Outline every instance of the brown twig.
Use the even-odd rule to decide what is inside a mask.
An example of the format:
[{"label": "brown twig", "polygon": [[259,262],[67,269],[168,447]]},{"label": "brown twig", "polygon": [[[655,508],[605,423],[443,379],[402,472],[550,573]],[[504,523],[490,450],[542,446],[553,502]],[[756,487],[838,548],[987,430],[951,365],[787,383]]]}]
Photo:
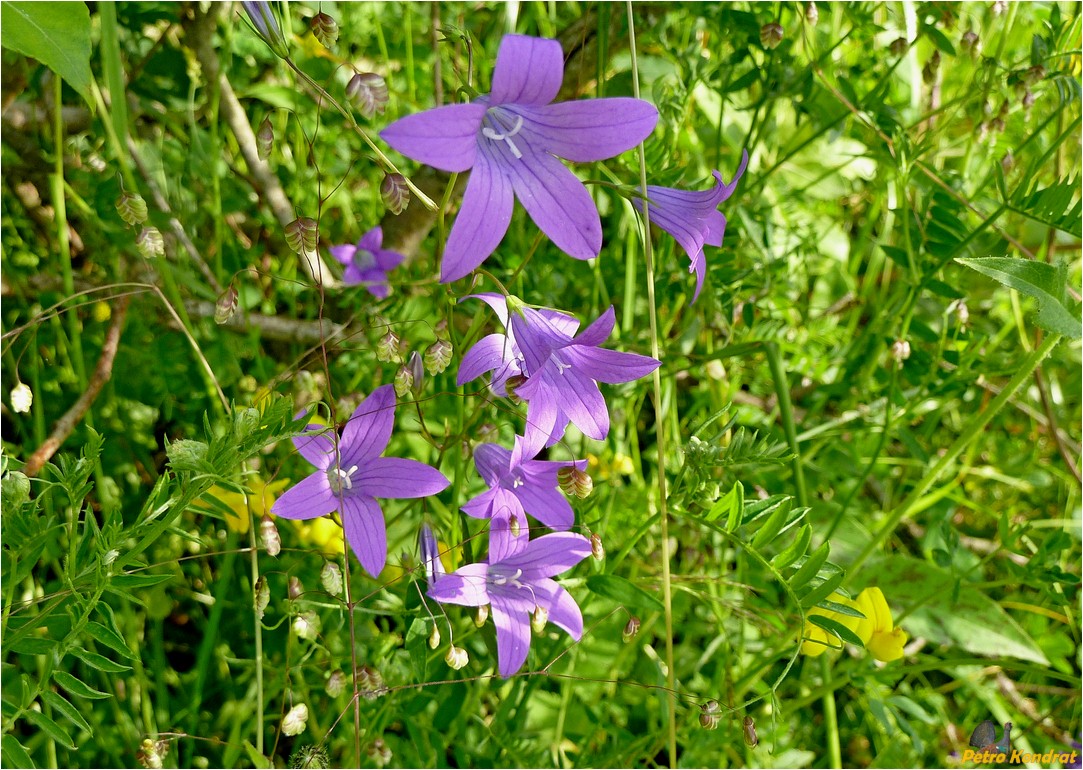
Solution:
[{"label": "brown twig", "polygon": [[106,333],[100,357],[84,392],[70,409],[60,418],[49,437],[45,441],[29,458],[22,472],[29,476],[35,476],[55,453],[82,419],[98,395],[105,383],[110,379],[129,302],[129,296],[123,296],[118,302],[110,325]]}]

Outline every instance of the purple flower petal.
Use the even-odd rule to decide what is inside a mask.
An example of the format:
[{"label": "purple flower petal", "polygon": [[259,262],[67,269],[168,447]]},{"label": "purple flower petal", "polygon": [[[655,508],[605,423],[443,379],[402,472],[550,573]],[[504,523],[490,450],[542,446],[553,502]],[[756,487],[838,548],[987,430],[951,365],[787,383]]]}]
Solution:
[{"label": "purple flower petal", "polygon": [[582,612],[568,591],[551,579],[544,578],[536,581],[533,585],[538,601],[545,606],[549,614],[549,622],[553,623],[565,631],[577,641],[582,638],[583,626]]},{"label": "purple flower petal", "polygon": [[297,520],[305,520],[329,514],[339,508],[339,501],[329,485],[326,472],[321,469],[305,478],[279,496],[272,507],[271,512],[280,517]]},{"label": "purple flower petal", "polygon": [[373,577],[377,577],[385,566],[387,549],[386,538],[386,527],[382,511],[376,500],[367,496],[355,494],[342,497],[340,513],[347,541],[365,570]]},{"label": "purple flower petal", "polygon": [[405,259],[405,255],[397,252],[381,249],[377,249],[373,252],[377,267],[382,273],[387,273],[401,265]]},{"label": "purple flower petal", "polygon": [[382,248],[383,236],[381,226],[376,226],[364,234],[358,242],[357,247],[374,253]]},{"label": "purple flower petal", "polygon": [[463,357],[456,379],[457,385],[461,386],[479,377],[489,371],[502,370],[513,362],[514,358],[510,349],[511,345],[506,336],[501,334],[490,334],[478,341]]},{"label": "purple flower petal", "polygon": [[510,322],[511,328],[526,365],[525,370],[528,375],[533,375],[542,369],[550,359],[554,351],[562,348],[571,342],[570,338],[550,323],[549,319],[531,308],[522,308],[521,313],[513,313]]},{"label": "purple flower petal", "polygon": [[591,554],[590,541],[581,535],[570,532],[560,532],[542,536],[529,542],[521,552],[503,562],[507,565],[522,570],[521,581],[534,583],[542,578],[547,578],[570,569]]},{"label": "purple flower petal", "polygon": [[460,508],[466,514],[474,518],[483,519],[487,519],[491,518],[493,509],[494,499],[497,493],[498,489],[489,489],[463,504]]},{"label": "purple flower petal", "polygon": [[337,437],[330,428],[316,424],[311,424],[307,426],[308,432],[294,437],[293,444],[304,459],[318,468],[325,470],[336,459],[335,444]]},{"label": "purple flower petal", "polygon": [[563,78],[563,54],[558,40],[538,38],[508,33],[501,41],[492,77],[491,104],[511,103],[529,105],[545,105],[552,101],[558,94]]},{"label": "purple flower petal", "polygon": [[657,110],[650,102],[633,98],[615,97],[564,102],[537,107],[522,107],[516,109],[524,118],[523,134],[534,148],[574,162],[589,162],[611,158],[634,147],[651,134],[660,116]]},{"label": "purple flower petal", "polygon": [[610,421],[606,404],[597,384],[584,372],[577,371],[573,366],[558,374],[554,372],[554,367],[548,367],[540,374],[546,386],[546,395],[540,397],[554,399],[556,405],[585,435],[596,440],[603,440],[609,432]]},{"label": "purple flower petal", "polygon": [[538,479],[544,474],[530,474],[524,484],[513,492],[522,504],[523,509],[548,527],[558,530],[567,530],[574,522],[574,512],[570,504],[556,488],[556,480],[554,471],[550,485],[545,484],[548,479]]},{"label": "purple flower petal", "polygon": [[615,324],[615,313],[612,304],[608,309],[584,330],[574,341],[574,345],[596,347],[607,341],[611,334]]},{"label": "purple flower petal", "polygon": [[[523,438],[523,452],[535,455],[547,446],[563,437],[568,421],[562,414],[555,401],[543,395],[538,395],[539,389],[535,388],[531,391],[532,380],[528,380],[517,392],[529,400],[526,419],[526,427]],[[531,390],[530,394],[523,392]]]},{"label": "purple flower petal", "polygon": [[552,241],[556,246],[571,256],[580,259],[594,258],[599,254],[602,241],[600,217],[592,199],[582,182],[556,158],[544,152],[535,152],[528,158],[514,162],[501,162],[510,175],[515,194],[536,224]]},{"label": "purple flower petal", "polygon": [[[529,599],[524,600],[520,597],[502,593],[490,592],[491,613],[496,631],[498,654],[498,669],[501,676],[505,678],[512,676],[521,668],[526,659],[529,650],[531,629],[528,617],[533,608]],[[531,605],[524,608],[524,604]]]},{"label": "purple flower petal", "polygon": [[[496,564],[509,558],[522,551],[530,540],[525,516],[517,499],[507,490],[498,488],[494,490],[493,516],[490,527],[489,552],[488,561],[492,564]],[[512,526],[512,516],[516,518],[516,526]]]},{"label": "purple flower petal", "polygon": [[479,299],[486,303],[494,312],[498,317],[502,325],[506,328],[508,324],[508,313],[505,297],[497,293],[479,293],[466,296],[459,300],[461,302],[467,299]]},{"label": "purple flower petal", "polygon": [[494,486],[498,484],[503,475],[507,473],[511,464],[512,451],[495,444],[485,443],[477,446],[474,451],[474,461],[479,473],[489,486]]},{"label": "purple flower petal", "polygon": [[414,460],[395,457],[379,457],[368,460],[352,477],[352,483],[366,495],[389,499],[400,499],[425,497],[439,493],[448,487],[451,482],[439,471],[426,464]]},{"label": "purple flower petal", "polygon": [[333,246],[329,248],[329,252],[335,260],[349,268],[353,263],[353,258],[357,250],[356,246],[352,244],[344,244],[346,245]]},{"label": "purple flower petal", "polygon": [[365,460],[379,456],[387,446],[394,424],[395,394],[393,385],[385,385],[374,390],[356,409],[344,428],[339,448],[342,459],[340,464],[346,468],[354,465],[361,465]]},{"label": "purple flower petal", "polygon": [[482,103],[469,103],[444,106],[404,117],[396,121],[380,132],[381,138],[400,153],[417,161],[448,172],[463,172],[474,166],[478,145],[478,134],[483,116],[488,106]]},{"label": "purple flower petal", "polygon": [[457,572],[442,575],[435,578],[432,586],[427,592],[430,597],[439,602],[455,604],[463,606],[480,606],[491,603],[487,588],[487,579],[488,565],[484,563],[475,563],[461,567]]},{"label": "purple flower petal", "polygon": [[716,247],[722,247],[727,221],[726,217],[719,211],[712,211],[705,219],[707,227],[707,232],[703,243]]},{"label": "purple flower petal", "polygon": [[599,348],[586,348],[574,345],[562,351],[562,355],[579,373],[597,381],[612,384],[634,381],[651,373],[660,366],[660,362],[648,356]]},{"label": "purple flower petal", "polygon": [[448,283],[466,276],[481,264],[496,248],[506,233],[510,223],[514,202],[512,184],[501,165],[492,158],[487,144],[482,144],[478,148],[475,162],[463,198],[462,205],[448,236],[441,264],[441,283]]}]

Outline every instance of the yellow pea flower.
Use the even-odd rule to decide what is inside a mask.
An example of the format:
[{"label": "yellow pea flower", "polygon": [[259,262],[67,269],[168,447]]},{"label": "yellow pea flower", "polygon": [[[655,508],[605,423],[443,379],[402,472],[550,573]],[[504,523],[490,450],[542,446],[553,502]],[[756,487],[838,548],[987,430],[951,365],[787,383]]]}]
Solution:
[{"label": "yellow pea flower", "polygon": [[[806,618],[804,626],[804,640],[801,646],[801,652],[811,657],[817,657],[829,649],[834,650],[842,650],[842,643],[836,636],[813,624]],[[814,607],[808,612],[806,616],[821,616],[840,623],[856,633],[855,626],[861,619],[852,616],[844,615],[830,610]],[[837,592],[831,594],[828,600],[835,603],[851,607],[857,608],[854,601]]]},{"label": "yellow pea flower", "polygon": [[[875,586],[864,589],[854,601],[835,592],[828,598],[832,602],[854,608],[864,614],[865,618],[859,618],[816,607],[809,611],[808,616],[818,615],[840,623],[855,633],[862,641],[868,651],[878,660],[887,662],[901,658],[908,636],[904,630],[894,627],[890,609],[881,590]],[[837,637],[806,620],[801,652],[812,657],[818,656],[828,649],[838,650],[843,646]]]}]

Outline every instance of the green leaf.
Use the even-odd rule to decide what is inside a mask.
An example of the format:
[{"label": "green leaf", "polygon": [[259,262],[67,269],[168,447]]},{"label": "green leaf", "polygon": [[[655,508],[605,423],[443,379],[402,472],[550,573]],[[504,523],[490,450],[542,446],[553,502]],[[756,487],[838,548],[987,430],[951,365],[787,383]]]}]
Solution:
[{"label": "green leaf", "polygon": [[128,659],[134,659],[134,656],[122,638],[113,630],[99,623],[93,621],[88,623],[85,630],[94,639],[104,645],[112,649]]},{"label": "green leaf", "polygon": [[0,742],[0,754],[3,758],[5,767],[32,768],[36,767],[27,751],[22,745],[13,735],[8,734],[1,737]]},{"label": "green leaf", "polygon": [[86,4],[81,2],[48,3],[28,2],[12,2],[6,0],[0,4],[0,38],[5,47],[42,62],[71,85],[89,104],[93,105],[90,86],[92,79],[90,64],[91,48],[90,34],[91,30],[90,14]]},{"label": "green leaf", "polygon": [[273,764],[267,757],[260,753],[250,741],[245,741],[244,747],[249,760],[257,770],[266,770],[273,768]]},{"label": "green leaf", "polygon": [[862,640],[850,629],[840,622],[824,616],[811,614],[806,616],[807,620],[812,624],[839,638],[843,641],[860,647],[864,647]]},{"label": "green leaf", "polygon": [[615,575],[593,575],[587,579],[587,587],[595,593],[613,600],[627,607],[641,610],[663,612],[665,608],[659,599],[625,579]]},{"label": "green leaf", "polygon": [[785,548],[777,555],[772,560],[772,565],[780,571],[787,568],[793,564],[805,554],[807,550],[811,540],[812,529],[810,524],[806,523],[800,530],[795,541]]},{"label": "green leaf", "polygon": [[23,716],[27,721],[36,726],[55,741],[68,749],[74,749],[75,745],[70,735],[59,725],[54,721],[40,712],[32,709],[23,712]]},{"label": "green leaf", "polygon": [[800,597],[800,603],[803,608],[810,608],[816,605],[829,596],[839,587],[845,575],[841,571],[827,577],[818,585],[812,588]]},{"label": "green leaf", "polygon": [[43,691],[40,698],[56,711],[62,714],[70,721],[78,727],[93,735],[93,731],[82,715],[73,704],[58,693],[51,690]]},{"label": "green leaf", "polygon": [[91,667],[106,673],[119,673],[130,670],[130,667],[115,662],[99,654],[77,647],[70,651],[72,655],[78,658]]},{"label": "green leaf", "polygon": [[17,653],[37,655],[49,654],[55,649],[57,642],[51,639],[34,636],[23,638],[10,645],[5,645],[5,650],[10,650]]},{"label": "green leaf", "polygon": [[758,550],[771,541],[780,533],[791,511],[791,507],[788,500],[783,504],[778,506],[776,510],[771,514],[760,528],[752,539],[751,544],[753,548]]},{"label": "green leaf", "polygon": [[816,576],[823,565],[826,561],[830,551],[830,544],[826,541],[809,556],[804,563],[790,579],[789,583],[794,590],[799,590]]},{"label": "green leaf", "polygon": [[110,694],[96,690],[67,672],[58,671],[53,674],[54,680],[69,693],[78,697],[90,699],[100,699],[111,698]]},{"label": "green leaf", "polygon": [[158,575],[140,574],[120,574],[112,577],[111,581],[114,586],[121,589],[131,589],[152,587],[171,580],[174,576],[171,574]]},{"label": "green leaf", "polygon": [[1032,260],[1004,257],[987,257],[983,258],[957,258],[956,261],[989,277],[1008,287],[1035,298],[1039,304],[1035,322],[1044,329],[1076,340],[1083,336],[1083,329],[1078,312],[1071,311],[1064,302],[1067,279],[1066,270],[1062,267]]}]

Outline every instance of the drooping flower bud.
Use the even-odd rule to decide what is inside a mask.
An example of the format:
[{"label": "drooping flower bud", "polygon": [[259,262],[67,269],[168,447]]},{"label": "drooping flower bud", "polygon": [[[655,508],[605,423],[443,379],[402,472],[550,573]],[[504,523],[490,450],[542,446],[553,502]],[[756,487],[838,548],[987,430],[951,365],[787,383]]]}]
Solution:
[{"label": "drooping flower bud", "polygon": [[260,619],[264,618],[265,610],[269,605],[270,597],[269,586],[265,576],[260,576],[256,584],[254,595],[254,606],[256,615]]},{"label": "drooping flower bud", "polygon": [[356,73],[349,82],[346,88],[346,94],[349,99],[366,119],[371,119],[376,113],[383,114],[389,98],[389,93],[385,79],[376,73],[367,72],[363,73]]},{"label": "drooping flower bud", "polygon": [[911,346],[907,340],[896,340],[892,346],[892,356],[897,363],[901,363],[909,358],[911,353]]},{"label": "drooping flower bud", "polygon": [[375,700],[385,693],[386,689],[382,675],[374,668],[365,664],[357,670],[357,684],[360,694],[366,699],[371,701]]},{"label": "drooping flower bud", "polygon": [[635,616],[630,617],[625,626],[622,633],[622,640],[626,643],[630,642],[638,635],[641,625],[641,620]]},{"label": "drooping flower bud", "polygon": [[315,220],[307,217],[299,217],[285,227],[285,237],[288,245],[295,253],[302,254],[314,252],[318,242],[318,228]]},{"label": "drooping flower bud", "polygon": [[424,364],[426,369],[430,374],[435,375],[439,374],[446,370],[452,358],[453,348],[449,341],[442,339],[438,339],[426,349],[424,356]]},{"label": "drooping flower bud", "polygon": [[232,282],[218,299],[216,303],[214,317],[215,322],[220,325],[224,324],[228,321],[235,315],[238,305],[238,293]]},{"label": "drooping flower bud", "polygon": [[518,515],[514,512],[512,512],[509,517],[509,530],[513,538],[518,538],[521,531],[521,524]]},{"label": "drooping flower bud", "polygon": [[411,391],[415,399],[420,397],[423,387],[424,382],[425,368],[421,354],[414,350],[411,353],[406,364],[410,371],[412,376]]},{"label": "drooping flower bud", "polygon": [[148,259],[156,258],[164,256],[165,250],[165,246],[164,239],[160,231],[155,226],[146,226],[141,231],[136,240],[137,249],[143,258]]},{"label": "drooping flower bud", "polygon": [[890,53],[895,56],[901,56],[905,54],[909,48],[909,41],[904,37],[899,37],[892,42],[889,46]]},{"label": "drooping flower bud", "polygon": [[344,692],[347,685],[347,678],[343,671],[336,669],[329,677],[325,690],[330,697],[335,698]]},{"label": "drooping flower bud", "polygon": [[269,117],[265,117],[261,124],[256,134],[257,152],[260,159],[265,161],[269,158],[274,142],[274,133],[272,124]]},{"label": "drooping flower bud", "polygon": [[451,645],[444,661],[454,670],[460,670],[466,666],[469,661],[469,657],[465,649]]},{"label": "drooping flower bud", "polygon": [[320,578],[324,589],[333,596],[338,596],[342,594],[344,588],[343,575],[340,567],[335,563],[330,561],[326,561],[321,571]]},{"label": "drooping flower bud", "polygon": [[402,174],[396,172],[387,174],[381,184],[381,197],[388,210],[395,215],[402,213],[408,207],[410,200],[410,191],[405,178]]},{"label": "drooping flower bud", "polygon": [[980,42],[978,34],[973,31],[968,29],[961,37],[960,48],[972,56],[976,56],[980,48]]},{"label": "drooping flower bud", "polygon": [[569,465],[559,469],[557,475],[558,483],[561,489],[566,495],[573,496],[583,499],[591,494],[593,487],[593,482],[590,475],[573,465]]},{"label": "drooping flower bud", "polygon": [[301,639],[309,641],[315,640],[319,635],[322,626],[322,622],[319,615],[314,611],[308,610],[300,614],[294,618],[292,626],[294,632]]},{"label": "drooping flower bud", "polygon": [[743,732],[746,745],[751,748],[755,748],[759,742],[754,720],[751,716],[745,716],[743,722]]},{"label": "drooping flower bud", "polygon": [[307,705],[303,704],[297,704],[283,717],[281,728],[283,735],[292,736],[300,734],[306,729],[309,713]]},{"label": "drooping flower bud", "polygon": [[599,534],[597,533],[591,533],[590,540],[592,556],[595,560],[602,561],[605,557],[605,550],[603,542]]},{"label": "drooping flower bud", "polygon": [[393,331],[389,329],[385,335],[380,339],[376,346],[375,352],[378,360],[384,363],[401,362],[401,354],[400,350],[401,340],[399,336]]},{"label": "drooping flower bud", "polygon": [[784,36],[784,28],[778,22],[772,22],[763,26],[760,31],[760,40],[765,49],[774,49],[780,44]]},{"label": "drooping flower bud", "polygon": [[116,206],[119,216],[130,226],[139,225],[146,221],[148,216],[148,210],[146,202],[140,195],[124,191],[116,201]]},{"label": "drooping flower bud", "polygon": [[434,623],[432,632],[429,637],[428,642],[429,647],[434,650],[438,648],[441,642],[441,633],[438,626]]},{"label": "drooping flower bud", "polygon": [[367,747],[366,752],[368,757],[381,767],[387,765],[391,760],[393,755],[389,747],[384,740],[377,738]]},{"label": "drooping flower bud", "polygon": [[721,708],[717,700],[710,700],[701,706],[701,712],[699,719],[701,726],[706,729],[712,730],[716,728],[720,720]]},{"label": "drooping flower bud", "polygon": [[274,521],[268,514],[264,514],[261,519],[260,524],[260,536],[261,542],[268,555],[273,557],[278,555],[281,550],[281,538]]},{"label": "drooping flower bud", "polygon": [[297,600],[304,592],[304,588],[302,583],[298,577],[294,576],[290,576],[288,583],[288,595],[291,600]]},{"label": "drooping flower bud", "polygon": [[941,58],[939,50],[934,50],[933,53],[922,70],[923,81],[927,84],[931,84],[935,82],[939,69]]},{"label": "drooping flower bud", "polygon": [[326,49],[333,49],[339,37],[339,28],[337,22],[329,15],[322,11],[312,18],[310,26],[314,36]]},{"label": "drooping flower bud", "polygon": [[28,413],[32,407],[33,399],[33,393],[29,386],[19,381],[10,393],[10,400],[13,411],[17,413]]},{"label": "drooping flower bud", "polygon": [[155,741],[149,738],[145,738],[142,742],[136,756],[141,766],[150,770],[160,770],[163,766],[163,760],[167,756],[169,745],[167,741],[163,740]]},{"label": "drooping flower bud", "polygon": [[242,5],[248,16],[256,32],[276,55],[284,59],[289,56],[289,47],[284,34],[270,2],[262,1],[243,1]]},{"label": "drooping flower bud", "polygon": [[549,614],[546,608],[537,605],[531,619],[531,627],[534,633],[538,635],[542,634],[548,621]]},{"label": "drooping flower bud", "polygon": [[805,16],[806,20],[810,25],[814,26],[817,24],[819,16],[817,7],[815,2],[808,2],[805,7]]},{"label": "drooping flower bud", "polygon": [[487,604],[477,606],[474,622],[475,626],[479,628],[483,627],[487,620],[489,615],[489,605]]}]

